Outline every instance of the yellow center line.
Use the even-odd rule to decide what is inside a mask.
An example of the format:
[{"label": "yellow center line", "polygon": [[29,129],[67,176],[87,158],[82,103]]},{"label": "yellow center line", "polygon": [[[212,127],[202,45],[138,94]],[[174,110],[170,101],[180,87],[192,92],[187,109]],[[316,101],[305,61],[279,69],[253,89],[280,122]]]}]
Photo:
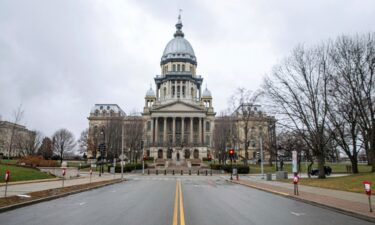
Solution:
[{"label": "yellow center line", "polygon": [[174,206],[173,221],[173,225],[178,225],[178,195],[179,189],[178,182],[176,182],[176,188],[175,199]]},{"label": "yellow center line", "polygon": [[184,211],[183,202],[182,194],[181,185],[181,181],[179,181],[179,185],[180,201],[180,225],[185,225]]},{"label": "yellow center line", "polygon": [[180,225],[185,225],[184,209],[183,205],[183,201],[181,185],[181,181],[177,179],[176,184],[176,188],[174,205],[173,220],[173,225],[178,225],[178,211],[180,215]]}]

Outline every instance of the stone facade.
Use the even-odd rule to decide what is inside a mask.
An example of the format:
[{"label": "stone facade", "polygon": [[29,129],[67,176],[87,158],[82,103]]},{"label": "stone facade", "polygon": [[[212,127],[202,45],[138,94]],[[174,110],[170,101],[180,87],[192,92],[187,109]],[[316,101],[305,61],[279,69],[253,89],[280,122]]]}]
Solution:
[{"label": "stone facade", "polygon": [[[253,162],[257,162],[260,158],[261,146],[263,150],[263,156],[265,161],[269,160],[274,155],[271,153],[275,152],[276,144],[276,135],[275,131],[276,127],[276,121],[275,117],[267,115],[262,109],[260,105],[247,105],[245,106],[240,106],[231,116],[231,120],[233,124],[233,127],[236,131],[234,140],[229,144],[231,149],[233,148],[240,159],[244,159],[245,157],[246,141],[248,146],[248,159]],[[243,110],[239,110],[240,107],[247,107],[246,111],[250,114],[247,116],[242,115]],[[215,122],[218,126],[220,122],[225,122],[225,121],[218,117]],[[247,130],[247,139],[246,136],[246,128]]]},{"label": "stone facade", "polygon": [[145,146],[147,150],[147,154],[155,159],[158,164],[170,163],[179,165],[196,164],[200,164],[203,158],[208,157],[212,151],[212,135],[214,126],[215,114],[212,104],[212,98],[211,93],[207,88],[202,92],[202,87],[203,77],[196,74],[197,63],[194,51],[190,44],[184,37],[182,30],[182,24],[179,17],[174,37],[167,45],[161,59],[161,75],[157,75],[154,79],[156,92],[151,87],[146,93],[144,110],[142,114],[143,118],[146,123],[145,130]]},{"label": "stone facade", "polygon": [[[36,135],[34,131],[32,131],[28,130],[25,126],[13,123],[6,121],[0,121],[0,157],[18,157],[22,155],[23,155],[23,150],[25,149],[22,149],[23,144],[21,144],[31,139]],[[12,143],[11,151],[9,151],[10,149],[10,144]]]}]

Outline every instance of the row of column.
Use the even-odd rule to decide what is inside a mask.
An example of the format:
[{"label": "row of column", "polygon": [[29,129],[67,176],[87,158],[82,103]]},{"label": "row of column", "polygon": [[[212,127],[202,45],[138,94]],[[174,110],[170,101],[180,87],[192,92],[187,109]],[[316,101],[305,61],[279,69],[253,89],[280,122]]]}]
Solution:
[{"label": "row of column", "polygon": [[[176,118],[178,117],[163,117],[164,124],[163,125],[163,142],[167,144],[167,122],[168,118],[172,118],[172,142],[175,143],[176,141]],[[159,139],[159,119],[162,119],[158,117],[155,118],[152,118],[151,123],[151,128],[152,134],[151,136],[152,140],[150,141],[158,143],[159,142],[158,137]],[[198,118],[198,143],[204,143],[204,131],[206,130],[206,126],[205,119],[203,118]],[[190,131],[189,138],[188,142],[193,143],[194,136],[194,132],[193,128],[194,120],[195,117],[188,117],[190,122]],[[185,140],[184,139],[185,133],[185,117],[179,117],[177,118],[181,118],[181,141]],[[154,126],[155,123],[155,128]]]}]

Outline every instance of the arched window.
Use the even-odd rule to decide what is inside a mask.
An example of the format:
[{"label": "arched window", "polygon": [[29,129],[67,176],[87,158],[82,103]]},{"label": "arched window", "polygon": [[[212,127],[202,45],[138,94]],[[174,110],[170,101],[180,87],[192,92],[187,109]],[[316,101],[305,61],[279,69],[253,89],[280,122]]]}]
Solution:
[{"label": "arched window", "polygon": [[184,73],[185,69],[185,65],[182,65],[182,70]]},{"label": "arched window", "polygon": [[185,149],[184,154],[185,159],[189,159],[190,157],[190,150],[189,149]]},{"label": "arched window", "polygon": [[177,71],[180,71],[180,64],[178,64],[177,67]]},{"label": "arched window", "polygon": [[173,69],[174,73],[176,70],[176,66],[177,65],[173,64]]},{"label": "arched window", "polygon": [[177,86],[177,96],[179,99],[180,95],[180,86]]},{"label": "arched window", "polygon": [[172,89],[172,95],[174,98],[175,94],[175,86],[173,86]]},{"label": "arched window", "polygon": [[166,98],[167,92],[167,90],[165,86],[163,90],[164,94],[163,92],[164,98]]},{"label": "arched window", "polygon": [[195,149],[193,153],[193,155],[194,159],[198,159],[199,157],[199,150],[197,149]]},{"label": "arched window", "polygon": [[173,150],[172,149],[168,149],[167,152],[167,158],[169,159],[173,158],[172,157]]},{"label": "arched window", "polygon": [[185,97],[185,86],[183,86],[182,89],[182,96]]},{"label": "arched window", "polygon": [[194,91],[193,87],[192,89],[191,87],[191,95],[193,99],[195,98]]}]

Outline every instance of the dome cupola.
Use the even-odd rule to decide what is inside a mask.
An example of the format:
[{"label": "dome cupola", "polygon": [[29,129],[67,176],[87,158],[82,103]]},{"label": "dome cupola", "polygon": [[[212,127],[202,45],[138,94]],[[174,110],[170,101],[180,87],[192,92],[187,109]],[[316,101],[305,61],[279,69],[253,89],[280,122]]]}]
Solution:
[{"label": "dome cupola", "polygon": [[184,61],[192,63],[192,64],[196,65],[197,63],[194,51],[190,43],[184,38],[184,34],[181,29],[182,29],[183,25],[181,21],[181,15],[178,16],[178,21],[176,25],[176,32],[174,33],[174,37],[173,39],[169,41],[164,50],[163,54],[161,58],[161,65],[165,64],[169,62],[180,62],[180,61],[184,62]]},{"label": "dome cupola", "polygon": [[150,88],[146,93],[146,99],[148,97],[155,98],[156,96],[154,91],[151,86]]},{"label": "dome cupola", "polygon": [[207,86],[202,95],[202,97],[207,98],[212,98],[212,94],[211,93],[207,88]]}]

